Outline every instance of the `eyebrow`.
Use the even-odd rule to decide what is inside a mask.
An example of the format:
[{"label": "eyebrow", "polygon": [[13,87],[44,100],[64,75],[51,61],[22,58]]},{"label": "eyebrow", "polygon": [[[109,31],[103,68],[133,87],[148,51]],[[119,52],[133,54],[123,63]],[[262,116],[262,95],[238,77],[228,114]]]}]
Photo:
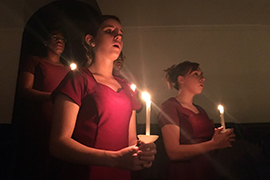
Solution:
[{"label": "eyebrow", "polygon": [[[111,27],[114,28],[116,26],[108,25],[103,28]],[[121,29],[120,30],[123,34],[123,30]]]}]

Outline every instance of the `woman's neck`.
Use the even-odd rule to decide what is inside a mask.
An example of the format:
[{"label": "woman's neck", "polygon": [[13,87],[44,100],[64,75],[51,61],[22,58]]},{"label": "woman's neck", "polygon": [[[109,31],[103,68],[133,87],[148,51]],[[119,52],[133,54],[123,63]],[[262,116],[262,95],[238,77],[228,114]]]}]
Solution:
[{"label": "woman's neck", "polygon": [[60,61],[60,54],[53,53],[49,51],[47,55],[46,60],[54,63],[59,63]]},{"label": "woman's neck", "polygon": [[98,75],[108,78],[112,78],[113,76],[112,72],[113,70],[113,64],[111,63],[106,62],[102,63],[101,63],[97,61],[95,61],[89,68],[89,69],[94,75]]},{"label": "woman's neck", "polygon": [[193,101],[193,99],[194,95],[189,93],[186,93],[180,90],[179,90],[178,94],[175,98],[183,107],[192,111],[197,114],[198,113],[199,113],[198,109],[194,106]]},{"label": "woman's neck", "polygon": [[188,93],[183,92],[181,89],[178,91],[178,95],[175,97],[182,105],[182,103],[185,104],[192,105],[193,103],[193,97],[195,96]]}]

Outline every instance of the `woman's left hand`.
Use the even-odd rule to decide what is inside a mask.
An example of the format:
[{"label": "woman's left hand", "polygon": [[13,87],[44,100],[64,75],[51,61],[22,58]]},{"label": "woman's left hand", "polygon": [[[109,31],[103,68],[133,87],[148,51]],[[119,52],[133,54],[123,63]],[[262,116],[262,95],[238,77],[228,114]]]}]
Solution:
[{"label": "woman's left hand", "polygon": [[139,151],[137,153],[140,160],[143,160],[149,163],[144,164],[143,167],[146,168],[150,168],[152,166],[152,162],[155,158],[155,154],[157,153],[156,149],[156,145],[153,143],[145,143],[141,142],[139,147]]}]

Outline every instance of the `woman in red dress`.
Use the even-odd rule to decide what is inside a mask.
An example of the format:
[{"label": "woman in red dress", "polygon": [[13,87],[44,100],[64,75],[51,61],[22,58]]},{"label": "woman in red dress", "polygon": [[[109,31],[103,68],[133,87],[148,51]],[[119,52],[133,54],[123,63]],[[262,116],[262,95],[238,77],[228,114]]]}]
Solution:
[{"label": "woman in red dress", "polygon": [[61,63],[60,58],[65,48],[66,39],[65,38],[60,30],[53,30],[46,34],[42,43],[44,46],[45,56],[37,56],[29,55],[21,61],[19,70],[18,79],[16,100],[21,103],[16,107],[15,114],[18,120],[18,127],[16,130],[19,137],[18,158],[18,170],[16,170],[17,178],[36,179],[54,179],[50,176],[55,176],[54,168],[51,167],[53,159],[49,152],[49,140],[53,110],[53,105],[51,101],[50,96],[53,91],[60,83],[64,78],[66,74],[70,71],[69,67]]},{"label": "woman in red dress", "polygon": [[130,170],[138,170],[151,167],[156,152],[155,143],[141,144],[138,148],[136,145],[137,141],[136,134],[136,109],[140,108],[140,104],[136,101],[135,95],[126,82],[126,81],[113,75],[113,62],[119,55],[123,46],[123,31],[119,19],[114,16],[104,15],[88,25],[97,24],[97,26],[89,30],[84,38],[84,42],[88,62],[88,66],[80,68],[79,70],[69,73],[52,95],[55,107],[55,113],[52,130],[50,148],[52,153],[57,157],[69,163],[66,167],[63,173],[63,179],[98,180],[130,180]]},{"label": "woman in red dress", "polygon": [[161,127],[164,145],[168,156],[170,160],[169,175],[169,180],[208,180],[213,179],[217,180],[217,178],[211,157],[211,151],[233,146],[231,144],[235,136],[232,129],[227,129],[223,134],[222,127],[215,129],[212,120],[211,121],[203,108],[193,103],[193,97],[196,95],[201,93],[203,89],[205,79],[202,71],[199,67],[199,64],[187,61],[185,61],[176,66],[174,65],[166,70],[167,76],[166,77],[170,85],[179,91],[176,97],[171,97],[162,104],[161,111],[159,115],[159,123]]}]

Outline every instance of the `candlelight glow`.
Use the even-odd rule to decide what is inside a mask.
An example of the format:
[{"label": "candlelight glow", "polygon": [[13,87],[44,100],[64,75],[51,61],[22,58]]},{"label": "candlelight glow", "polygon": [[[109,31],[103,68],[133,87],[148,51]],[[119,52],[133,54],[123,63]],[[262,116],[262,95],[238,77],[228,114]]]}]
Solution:
[{"label": "candlelight glow", "polygon": [[130,87],[134,92],[136,89],[136,85],[135,84],[131,84]]},{"label": "candlelight glow", "polygon": [[151,99],[150,95],[146,92],[142,92],[142,99],[147,102],[151,101]]},{"label": "candlelight glow", "polygon": [[221,126],[223,126],[224,130],[223,128],[223,132],[226,128],[224,117],[224,109],[222,105],[219,105],[218,108],[220,112],[220,114]]},{"label": "candlelight glow", "polygon": [[78,66],[74,63],[71,63],[70,66],[71,70],[75,70],[77,67]]},{"label": "candlelight glow", "polygon": [[220,105],[219,104],[218,109],[222,115],[224,113],[224,109],[222,105]]}]

